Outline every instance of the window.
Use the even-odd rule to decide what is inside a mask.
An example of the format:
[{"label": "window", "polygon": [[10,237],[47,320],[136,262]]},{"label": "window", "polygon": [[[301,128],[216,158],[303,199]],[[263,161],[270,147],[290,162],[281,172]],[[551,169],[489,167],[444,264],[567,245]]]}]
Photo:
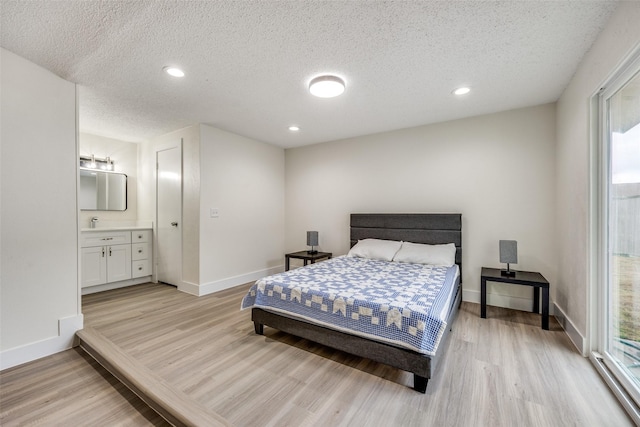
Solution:
[{"label": "window", "polygon": [[600,94],[599,105],[602,132],[600,142],[598,215],[599,239],[596,247],[599,269],[598,284],[601,288],[598,297],[599,329],[598,350],[604,364],[636,404],[640,406],[640,58],[636,54],[636,59],[622,72],[615,77]]}]

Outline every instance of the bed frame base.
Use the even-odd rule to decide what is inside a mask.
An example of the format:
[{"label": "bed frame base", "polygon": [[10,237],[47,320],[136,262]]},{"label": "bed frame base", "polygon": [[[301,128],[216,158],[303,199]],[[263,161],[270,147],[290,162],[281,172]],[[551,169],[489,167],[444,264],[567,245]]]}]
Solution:
[{"label": "bed frame base", "polygon": [[[458,314],[462,299],[462,283],[459,282],[447,323],[448,327],[441,338],[438,348],[434,356],[427,356],[405,348],[401,348],[322,327],[282,314],[269,312],[259,308],[252,308],[252,317],[256,334],[262,335],[266,325],[287,333],[355,355],[413,373],[414,379],[414,389],[422,393],[426,392],[427,384],[439,361],[443,357],[452,325]],[[352,247],[359,239],[373,238],[394,240],[428,244],[444,244],[453,242],[456,246],[456,261],[462,272],[462,214],[351,214],[350,223],[350,238]]]},{"label": "bed frame base", "polygon": [[358,356],[366,358],[414,373],[414,389],[422,393],[426,392],[427,383],[430,377],[431,357],[419,353],[385,344],[311,324],[285,315],[272,313],[258,308],[252,308],[252,318],[256,334],[263,335],[265,324],[281,331]]},{"label": "bed frame base", "polygon": [[461,303],[461,289],[459,285],[452,311],[447,322],[449,326],[442,336],[438,351],[435,356],[429,356],[406,349],[333,330],[306,322],[302,320],[279,313],[275,313],[254,307],[252,311],[255,333],[259,335],[264,335],[264,324],[284,332],[357,356],[365,358],[413,373],[414,379],[414,390],[422,393],[426,393],[427,384],[448,340],[451,325],[457,316],[459,307]]}]

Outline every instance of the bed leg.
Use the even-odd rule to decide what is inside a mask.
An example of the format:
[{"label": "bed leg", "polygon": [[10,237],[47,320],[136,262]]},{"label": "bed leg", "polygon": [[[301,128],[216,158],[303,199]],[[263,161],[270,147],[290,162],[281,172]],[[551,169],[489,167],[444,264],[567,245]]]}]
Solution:
[{"label": "bed leg", "polygon": [[428,380],[427,378],[414,374],[414,390],[424,394],[426,391]]},{"label": "bed leg", "polygon": [[254,327],[255,333],[259,335],[263,335],[263,324],[260,323],[256,321],[254,321]]}]

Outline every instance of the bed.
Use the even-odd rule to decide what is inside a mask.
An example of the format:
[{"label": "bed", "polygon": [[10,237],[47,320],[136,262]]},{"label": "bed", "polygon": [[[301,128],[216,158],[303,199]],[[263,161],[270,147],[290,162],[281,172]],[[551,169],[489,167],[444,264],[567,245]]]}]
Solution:
[{"label": "bed", "polygon": [[[367,358],[412,373],[414,378],[413,389],[425,394],[428,383],[445,352],[451,327],[458,313],[462,298],[462,257],[461,214],[352,214],[350,232],[351,247],[366,239],[422,244],[455,246],[455,266],[439,267],[346,257],[341,257],[304,267],[296,273],[287,272],[259,280],[251,289],[243,301],[243,308],[251,307],[255,332],[262,335],[265,325],[354,355]],[[373,287],[365,286],[373,295],[365,295],[363,288],[349,289],[342,299],[341,279],[335,271],[360,278],[367,284],[376,276],[383,281],[395,281],[396,275],[425,278],[427,289],[439,289],[428,299],[415,294],[410,309],[396,309],[388,304],[375,305],[376,298],[381,297]],[[308,292],[305,282],[319,279],[328,287],[325,302],[320,296],[307,295],[307,306],[316,305],[325,311],[312,319],[308,316],[301,292]],[[360,316],[376,327],[366,327],[362,330],[353,330],[353,320]],[[256,294],[270,292],[273,302],[269,306],[255,301]],[[422,304],[439,313],[441,319],[425,318],[427,309],[414,304]],[[382,306],[385,311],[380,318],[370,307],[378,311]],[[334,323],[325,320],[332,316],[342,320]],[[443,278],[443,284],[435,285],[439,277]],[[389,330],[395,330],[394,334],[386,334]],[[430,335],[429,341],[422,338]],[[349,298],[349,305],[343,302]]]}]

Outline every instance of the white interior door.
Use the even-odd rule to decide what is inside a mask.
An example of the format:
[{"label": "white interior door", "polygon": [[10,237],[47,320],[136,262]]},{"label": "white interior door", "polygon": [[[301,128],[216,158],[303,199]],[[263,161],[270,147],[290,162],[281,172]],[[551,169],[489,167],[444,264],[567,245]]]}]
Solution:
[{"label": "white interior door", "polygon": [[157,168],[156,197],[157,221],[157,275],[158,281],[177,286],[181,283],[182,271],[182,201],[181,146],[177,146],[156,152]]}]

